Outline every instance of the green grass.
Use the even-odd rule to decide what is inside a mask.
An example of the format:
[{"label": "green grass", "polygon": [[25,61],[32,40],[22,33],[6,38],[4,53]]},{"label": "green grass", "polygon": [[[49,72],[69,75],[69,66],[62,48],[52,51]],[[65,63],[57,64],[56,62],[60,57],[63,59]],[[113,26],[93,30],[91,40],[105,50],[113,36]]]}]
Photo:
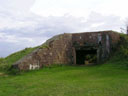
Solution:
[{"label": "green grass", "polygon": [[39,47],[35,47],[33,48],[26,48],[22,50],[17,52],[10,55],[5,58],[0,58],[0,71],[7,71],[10,67],[11,65],[15,63],[15,62],[19,60],[30,53],[37,48]]},{"label": "green grass", "polygon": [[10,55],[5,58],[8,64],[10,64],[14,63],[28,54],[32,52],[35,48],[25,48],[25,49]]},{"label": "green grass", "polygon": [[30,46],[30,48],[26,48],[20,51],[14,53],[4,58],[0,58],[0,72],[4,72],[2,71],[6,72],[4,71],[8,72],[9,67],[10,68],[12,64],[16,63],[17,61],[21,59],[25,56],[29,54],[33,51],[38,48],[42,49],[43,48],[48,48],[47,44],[43,43],[45,44],[42,44],[42,45],[31,48]]},{"label": "green grass", "polygon": [[32,71],[25,73],[23,73],[20,75],[13,76],[7,75],[0,76],[0,96],[128,96],[128,90],[127,92],[128,86],[128,71],[124,65],[126,65],[121,63],[126,63],[126,61],[121,62],[121,60],[115,59],[115,57],[112,58],[114,59],[109,60],[109,61],[102,65],[92,66],[89,67],[85,66],[59,66],[48,68],[44,68],[40,70]]}]

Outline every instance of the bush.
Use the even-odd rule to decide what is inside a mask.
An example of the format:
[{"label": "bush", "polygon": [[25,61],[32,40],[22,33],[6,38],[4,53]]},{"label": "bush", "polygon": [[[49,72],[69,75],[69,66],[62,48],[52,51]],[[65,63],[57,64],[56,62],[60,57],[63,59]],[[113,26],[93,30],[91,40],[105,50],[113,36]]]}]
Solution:
[{"label": "bush", "polygon": [[120,47],[119,49],[119,53],[122,57],[123,55],[123,59],[124,57],[128,59],[128,35],[123,34],[119,35],[121,36],[121,39],[119,47]]},{"label": "bush", "polygon": [[19,69],[13,68],[11,69],[9,69],[7,73],[11,75],[19,75],[20,73]]},{"label": "bush", "polygon": [[5,70],[7,65],[5,59],[4,58],[0,58],[0,70]]}]

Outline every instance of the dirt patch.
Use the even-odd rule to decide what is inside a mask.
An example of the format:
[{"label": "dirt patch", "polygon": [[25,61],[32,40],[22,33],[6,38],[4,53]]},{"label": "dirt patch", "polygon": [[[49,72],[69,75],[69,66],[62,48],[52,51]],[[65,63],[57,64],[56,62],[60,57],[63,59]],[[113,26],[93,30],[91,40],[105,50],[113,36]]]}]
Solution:
[{"label": "dirt patch", "polygon": [[4,73],[0,72],[0,77],[3,76],[8,76]]}]

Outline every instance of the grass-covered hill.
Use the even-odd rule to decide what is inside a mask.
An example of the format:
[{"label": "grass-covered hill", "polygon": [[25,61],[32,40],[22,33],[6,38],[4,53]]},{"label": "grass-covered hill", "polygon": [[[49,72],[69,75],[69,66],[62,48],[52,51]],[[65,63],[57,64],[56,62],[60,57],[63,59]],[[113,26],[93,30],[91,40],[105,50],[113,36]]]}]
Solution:
[{"label": "grass-covered hill", "polygon": [[0,58],[0,71],[8,71],[12,64],[13,64],[17,61],[24,57],[25,56],[29,54],[37,48],[39,47],[35,47],[33,48],[26,48],[18,52],[12,54],[4,58]]},{"label": "grass-covered hill", "polygon": [[39,70],[31,71],[26,73],[22,73],[17,75],[10,75],[5,72],[10,66],[12,64],[21,58],[30,53],[37,48],[27,48],[23,50],[13,54],[5,58],[1,58],[0,69],[1,67],[0,76],[0,96],[51,96],[128,96],[128,90],[127,92],[128,86],[128,36],[121,34],[121,41],[115,53],[113,53],[110,59],[103,64],[99,65],[91,66],[57,66],[47,67]]}]

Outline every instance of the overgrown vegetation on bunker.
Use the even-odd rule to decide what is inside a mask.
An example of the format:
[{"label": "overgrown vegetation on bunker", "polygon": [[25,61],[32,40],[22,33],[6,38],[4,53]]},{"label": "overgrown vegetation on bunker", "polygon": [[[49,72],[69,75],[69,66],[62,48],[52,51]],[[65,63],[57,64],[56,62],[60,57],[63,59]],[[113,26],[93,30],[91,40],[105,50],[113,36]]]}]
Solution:
[{"label": "overgrown vegetation on bunker", "polygon": [[119,47],[120,47],[118,51],[119,51],[119,55],[123,56],[123,58],[128,59],[128,35],[122,34],[120,34],[121,39]]},{"label": "overgrown vegetation on bunker", "polygon": [[120,39],[121,39],[118,46],[117,47],[116,53],[115,51],[112,55],[113,56],[110,56],[109,60],[104,64],[102,64],[106,66],[106,63],[108,67],[112,66],[110,67],[120,68],[127,69],[128,71],[128,36],[125,34],[120,34]]}]

